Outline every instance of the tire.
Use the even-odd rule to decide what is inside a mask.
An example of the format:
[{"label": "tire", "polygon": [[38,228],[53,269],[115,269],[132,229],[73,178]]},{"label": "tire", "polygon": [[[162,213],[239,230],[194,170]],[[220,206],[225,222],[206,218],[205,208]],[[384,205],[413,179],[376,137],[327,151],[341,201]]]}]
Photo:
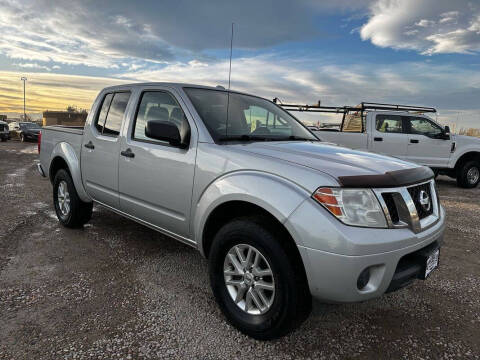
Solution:
[{"label": "tire", "polygon": [[[92,215],[93,203],[87,203],[80,200],[77,193],[72,179],[69,173],[64,169],[60,169],[55,175],[53,187],[53,201],[57,217],[62,225],[68,228],[77,228],[81,227],[90,220]],[[67,202],[68,197],[68,207],[66,206]]]},{"label": "tire", "polygon": [[24,134],[20,134],[20,140],[21,142],[25,142],[26,139],[25,138]]},{"label": "tire", "polygon": [[477,186],[480,181],[480,163],[476,161],[468,161],[459,167],[457,174],[457,186],[464,188],[473,188]]},{"label": "tire", "polygon": [[1,138],[1,142],[6,142],[7,140],[7,138]]},{"label": "tire", "polygon": [[[298,327],[309,315],[311,308],[311,297],[304,271],[298,265],[292,257],[292,251],[288,251],[287,240],[266,218],[240,218],[232,221],[223,226],[217,233],[214,238],[209,256],[209,273],[212,290],[221,310],[231,324],[244,333],[258,340],[269,340],[283,336]],[[227,288],[224,268],[228,267],[229,272],[236,272],[232,264],[227,265],[227,256],[238,244],[241,248],[245,260],[250,247],[259,252],[265,261],[260,262],[264,268],[270,267],[272,276],[264,276],[259,279],[254,278],[254,289],[259,300],[258,291],[263,292],[263,298],[270,299],[270,306],[265,308],[263,313],[258,309],[249,308],[250,313],[241,307],[242,303],[245,308],[248,300],[242,301],[237,305],[232,295],[232,289],[239,290],[238,286]],[[271,291],[262,289],[260,282],[274,284],[273,299]],[[231,281],[238,281],[239,275],[233,275]],[[247,275],[243,275],[243,280],[245,285]],[[251,289],[247,288],[246,297]],[[250,273],[255,275],[255,269]]]}]

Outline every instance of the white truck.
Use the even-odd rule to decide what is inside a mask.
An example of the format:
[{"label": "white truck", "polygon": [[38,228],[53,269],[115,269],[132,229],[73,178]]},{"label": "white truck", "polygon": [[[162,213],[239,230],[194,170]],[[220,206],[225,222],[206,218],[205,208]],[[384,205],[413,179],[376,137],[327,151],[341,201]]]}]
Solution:
[{"label": "white truck", "polygon": [[320,140],[333,143],[353,149],[367,151],[391,156],[430,167],[437,174],[444,174],[456,179],[458,186],[466,188],[476,187],[480,181],[480,138],[451,134],[448,126],[444,127],[425,114],[436,113],[436,109],[424,107],[363,102],[359,106],[330,107],[315,105],[282,105],[287,111],[302,111],[344,114],[339,131],[333,130],[326,130],[312,131]]}]

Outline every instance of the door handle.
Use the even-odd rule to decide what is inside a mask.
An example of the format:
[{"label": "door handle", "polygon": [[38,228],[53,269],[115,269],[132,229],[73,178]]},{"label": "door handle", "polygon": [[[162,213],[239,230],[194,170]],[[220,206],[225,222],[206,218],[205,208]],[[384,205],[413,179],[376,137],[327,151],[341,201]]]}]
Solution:
[{"label": "door handle", "polygon": [[410,139],[410,143],[419,143],[419,140],[417,139]]},{"label": "door handle", "polygon": [[126,150],[121,152],[121,155],[129,158],[134,158],[135,154],[132,152],[130,148],[126,149]]},{"label": "door handle", "polygon": [[381,137],[376,137],[375,136],[374,141],[383,141],[383,138]]},{"label": "door handle", "polygon": [[84,147],[90,149],[92,149],[92,151],[95,147],[91,141],[90,141],[86,144],[84,144]]}]

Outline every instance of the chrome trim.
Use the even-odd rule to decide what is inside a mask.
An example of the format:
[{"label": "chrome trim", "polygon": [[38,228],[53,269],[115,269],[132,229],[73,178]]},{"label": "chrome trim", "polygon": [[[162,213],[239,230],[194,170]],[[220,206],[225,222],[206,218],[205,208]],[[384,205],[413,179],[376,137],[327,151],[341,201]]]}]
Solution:
[{"label": "chrome trim", "polygon": [[[372,189],[376,196],[385,214],[389,228],[410,228],[414,233],[418,233],[431,227],[439,221],[440,217],[440,206],[438,197],[436,191],[434,179],[424,182],[402,187],[392,188],[382,188]],[[424,184],[429,184],[430,188],[431,204],[432,202],[433,210],[432,215],[420,220],[414,203],[414,202],[408,190],[410,188],[419,186]],[[391,193],[399,216],[399,223],[393,223],[387,206],[384,200],[383,194]]]}]

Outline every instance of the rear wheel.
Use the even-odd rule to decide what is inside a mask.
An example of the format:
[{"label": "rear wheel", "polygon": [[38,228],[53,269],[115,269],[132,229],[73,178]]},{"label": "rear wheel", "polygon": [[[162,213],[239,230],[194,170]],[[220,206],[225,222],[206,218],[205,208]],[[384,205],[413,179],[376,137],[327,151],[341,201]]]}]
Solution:
[{"label": "rear wheel", "polygon": [[92,214],[93,204],[84,202],[79,198],[70,175],[66,170],[62,169],[56,173],[53,188],[53,198],[55,210],[60,223],[66,227],[73,228],[77,228],[82,226],[90,220]]},{"label": "rear wheel", "polygon": [[480,181],[480,163],[476,161],[468,161],[461,165],[457,172],[457,182],[458,186],[465,188],[473,188],[477,186]]},{"label": "rear wheel", "polygon": [[223,226],[215,236],[209,256],[209,270],[212,289],[219,306],[230,323],[246,334],[260,340],[267,340],[282,336],[299,326],[307,317],[311,308],[311,298],[305,277],[295,264],[292,253],[286,250],[281,233],[268,226],[268,221],[258,221],[260,219],[242,218],[230,222]]}]

